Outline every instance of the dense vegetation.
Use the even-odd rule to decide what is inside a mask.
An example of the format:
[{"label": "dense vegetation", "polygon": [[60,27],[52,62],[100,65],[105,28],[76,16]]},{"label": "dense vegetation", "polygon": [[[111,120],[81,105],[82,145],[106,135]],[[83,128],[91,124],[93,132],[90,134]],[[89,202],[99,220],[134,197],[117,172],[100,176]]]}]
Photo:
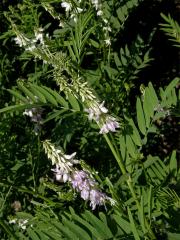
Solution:
[{"label": "dense vegetation", "polygon": [[157,0],[69,0],[65,1],[55,0],[30,0],[16,1],[2,0],[0,7],[1,34],[0,39],[0,168],[0,239],[30,239],[34,240],[59,239],[166,239],[173,240],[180,239],[180,174],[178,158],[179,150],[178,120],[179,114],[179,68],[180,26],[177,19],[179,8],[179,1]]}]

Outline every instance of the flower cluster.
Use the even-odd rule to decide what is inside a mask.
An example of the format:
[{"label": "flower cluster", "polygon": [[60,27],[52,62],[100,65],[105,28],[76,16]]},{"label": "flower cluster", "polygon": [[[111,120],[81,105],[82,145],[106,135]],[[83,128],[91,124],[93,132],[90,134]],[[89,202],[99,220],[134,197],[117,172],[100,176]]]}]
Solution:
[{"label": "flower cluster", "polygon": [[[83,9],[78,7],[73,7],[72,3],[66,2],[62,2],[61,5],[62,8],[64,8],[66,13],[69,14],[70,10],[71,12],[70,19],[73,19],[75,23],[76,21],[77,23],[77,15],[83,11]],[[60,25],[63,26],[63,25],[64,24]],[[80,1],[79,2],[80,4]]]},{"label": "flower cluster", "polygon": [[154,108],[154,112],[155,111],[159,113],[162,112],[160,113],[164,113],[164,117],[167,116],[171,115],[170,114],[170,111],[169,110],[164,108],[164,107],[159,104]]},{"label": "flower cluster", "polygon": [[80,171],[76,170],[72,175],[72,185],[75,190],[76,188],[76,191],[80,192],[81,196],[84,200],[90,201],[90,205],[92,208],[93,211],[95,209],[97,205],[102,206],[100,205],[104,205],[106,200],[109,200],[106,194],[105,194],[98,190],[97,185],[97,184],[90,174],[87,171],[81,170]]},{"label": "flower cluster", "polygon": [[107,113],[108,111],[108,109],[104,107],[104,100],[101,104],[97,104],[97,103],[91,106],[90,108],[86,109],[85,108],[85,112],[87,112],[89,114],[88,117],[89,120],[96,120],[94,121],[99,122],[100,118],[100,117],[103,113]]},{"label": "flower cluster", "polygon": [[91,0],[91,1],[97,12],[97,16],[101,16],[103,13],[101,9],[101,3],[100,5],[99,0]]},{"label": "flower cluster", "polygon": [[29,116],[30,117],[32,122],[38,123],[41,124],[42,120],[42,115],[41,117],[42,111],[42,109],[40,108],[33,108],[29,109],[25,109],[25,112],[24,110],[23,115]]},{"label": "flower cluster", "polygon": [[74,158],[76,154],[77,153],[74,153],[70,155],[63,154],[63,152],[59,149],[56,148],[47,140],[43,142],[43,146],[47,155],[50,160],[51,158],[52,164],[55,165],[55,168],[51,170],[55,173],[56,180],[62,182],[69,182],[76,191],[80,193],[82,199],[87,200],[85,201],[90,201],[90,205],[94,211],[97,205],[102,206],[100,205],[105,205],[105,201],[110,201],[111,204],[115,204],[114,200],[110,198],[105,194],[101,192],[98,188],[98,184],[88,170],[79,170],[73,165],[79,163],[79,161],[75,159]]},{"label": "flower cluster", "polygon": [[100,130],[100,134],[105,134],[109,132],[116,132],[116,128],[119,128],[120,127],[119,124],[114,117],[108,116],[107,115],[106,121],[103,125]]},{"label": "flower cluster", "polygon": [[28,51],[34,51],[32,50],[36,49],[36,45],[39,44],[42,46],[44,46],[43,29],[41,28],[39,28],[34,31],[35,33],[35,38],[31,39],[29,39],[22,34],[18,32],[16,32],[17,36],[18,37],[14,38],[15,41],[17,45],[19,45],[21,47],[26,47],[24,48]]},{"label": "flower cluster", "polygon": [[13,218],[15,219],[11,219],[9,222],[9,224],[17,224],[19,228],[21,228],[23,230],[27,229],[26,228],[26,226],[29,220],[27,219],[21,219]]},{"label": "flower cluster", "polygon": [[107,115],[108,111],[109,110],[105,107],[104,106],[104,101],[100,104],[96,103],[95,105],[91,105],[91,107],[87,109],[85,109],[85,113],[86,111],[89,115],[88,116],[89,120],[94,120],[98,123],[97,124],[101,126],[100,132],[98,133],[102,134],[105,134],[109,132],[114,132],[117,130],[115,129],[120,127],[119,124],[115,118],[111,116]]},{"label": "flower cluster", "polygon": [[29,117],[30,117],[31,121],[35,123],[34,130],[34,131],[37,136],[40,130],[41,130],[42,118],[42,113],[43,109],[41,108],[32,108],[30,109],[25,109],[25,112],[24,110],[23,115],[25,115]]}]

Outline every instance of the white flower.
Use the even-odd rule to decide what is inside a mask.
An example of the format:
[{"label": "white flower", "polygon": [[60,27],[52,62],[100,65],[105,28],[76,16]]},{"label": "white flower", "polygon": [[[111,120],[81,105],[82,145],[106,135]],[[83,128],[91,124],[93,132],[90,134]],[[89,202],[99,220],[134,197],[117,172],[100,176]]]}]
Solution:
[{"label": "white flower", "polygon": [[84,10],[83,9],[78,7],[77,8],[77,12],[80,13]]},{"label": "white flower", "polygon": [[111,42],[109,37],[108,39],[104,40],[107,46],[111,45]]},{"label": "white flower", "polygon": [[97,11],[97,16],[102,16],[103,15],[103,11],[102,10],[98,10],[100,11]]},{"label": "white flower", "polygon": [[10,221],[9,219],[9,224],[15,224],[17,221],[17,219],[11,219]]},{"label": "white flower", "polygon": [[17,45],[21,46],[19,47],[26,46],[28,44],[29,40],[29,39],[21,35],[18,36],[14,38],[14,39]]},{"label": "white flower", "polygon": [[108,22],[108,20],[107,19],[103,19],[104,23],[107,24]]},{"label": "white flower", "polygon": [[95,7],[97,11],[99,7],[99,1],[97,0],[91,0],[92,3]]},{"label": "white flower", "polygon": [[27,51],[32,51],[37,48],[36,47],[34,44],[33,44],[25,48]]},{"label": "white flower", "polygon": [[28,219],[19,219],[18,221],[18,225],[21,229],[25,230],[26,228],[26,224],[28,223]]},{"label": "white flower", "polygon": [[65,11],[68,12],[70,11],[72,7],[71,3],[66,2],[62,2],[61,5],[64,9],[65,7]]},{"label": "white flower", "polygon": [[104,106],[104,101],[100,104],[101,105],[97,104],[87,109],[85,109],[85,112],[89,113],[89,117],[88,115],[89,120],[96,120],[94,121],[99,122],[99,119],[102,114],[106,114],[108,111],[109,110],[105,107]]},{"label": "white flower", "polygon": [[40,41],[40,43],[44,45],[43,33],[39,31],[35,31],[35,36],[36,40],[35,38],[36,43],[38,41]]},{"label": "white flower", "polygon": [[104,107],[104,101],[99,105],[99,110],[100,108],[101,112],[106,113],[108,112],[108,109]]},{"label": "white flower", "polygon": [[71,160],[75,157],[76,153],[75,151],[74,153],[73,153],[70,155],[64,155],[64,158],[68,160]]},{"label": "white flower", "polygon": [[71,172],[66,169],[62,169],[60,165],[58,164],[57,163],[55,169],[51,169],[55,174],[56,180],[59,181],[63,181],[64,183],[71,180],[70,173]]},{"label": "white flower", "polygon": [[108,27],[103,27],[104,32],[105,31],[107,31],[111,32],[111,27],[107,26]]}]

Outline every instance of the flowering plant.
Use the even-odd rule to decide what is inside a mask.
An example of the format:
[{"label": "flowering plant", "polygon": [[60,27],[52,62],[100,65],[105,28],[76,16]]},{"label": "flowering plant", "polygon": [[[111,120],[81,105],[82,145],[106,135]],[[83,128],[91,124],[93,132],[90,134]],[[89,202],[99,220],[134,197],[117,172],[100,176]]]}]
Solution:
[{"label": "flowering plant", "polygon": [[[0,37],[0,41],[4,40],[1,48],[10,49],[7,55],[0,52],[3,57],[1,62],[3,79],[1,92],[2,97],[0,142],[3,162],[0,158],[0,169],[2,196],[0,196],[0,205],[2,220],[0,224],[4,230],[0,232],[4,240],[7,235],[21,239],[29,238],[34,239],[131,239],[157,239],[174,234],[170,231],[178,231],[178,227],[172,221],[180,205],[179,197],[175,191],[179,180],[179,172],[176,155],[177,142],[167,140],[167,133],[177,137],[176,118],[177,114],[179,78],[176,78],[175,70],[172,71],[174,75],[168,73],[173,80],[163,84],[152,79],[153,83],[149,82],[149,75],[154,62],[159,64],[154,54],[156,34],[147,30],[145,35],[129,36],[135,31],[128,24],[136,24],[132,17],[137,13],[142,1],[130,0],[126,1],[82,0],[65,1],[53,0],[43,0],[36,3],[27,1],[9,8],[4,14],[4,21],[9,29]],[[162,15],[166,23],[161,25],[166,33],[175,43],[179,45],[179,24],[169,16]],[[15,70],[7,70],[11,63]],[[137,22],[142,25],[143,18]],[[144,82],[141,76],[145,76]],[[12,99],[8,98],[11,93]]]}]

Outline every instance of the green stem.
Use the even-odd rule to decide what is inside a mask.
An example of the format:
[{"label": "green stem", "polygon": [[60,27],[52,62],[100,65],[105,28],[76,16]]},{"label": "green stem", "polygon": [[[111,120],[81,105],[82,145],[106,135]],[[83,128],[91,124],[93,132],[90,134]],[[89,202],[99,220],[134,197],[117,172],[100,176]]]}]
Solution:
[{"label": "green stem", "polygon": [[110,148],[119,166],[122,173],[122,174],[126,174],[126,171],[123,163],[122,160],[117,153],[108,137],[105,133],[104,136],[106,140],[106,141],[108,144],[108,145]]},{"label": "green stem", "polygon": [[[112,138],[112,142],[111,142],[107,134],[104,134],[104,138],[105,138],[107,143],[111,150],[118,164],[123,175],[127,174],[126,168],[125,167],[121,156],[118,150],[115,142],[112,135],[111,138]],[[136,203],[138,211],[140,212],[141,210],[141,206],[136,195],[132,182],[132,177],[131,179],[130,175],[127,181],[127,184],[130,190],[131,194],[133,198]],[[148,222],[145,216],[144,215],[145,223],[145,224],[152,238],[152,239],[156,239],[156,238],[148,223]],[[113,142],[115,144],[115,148],[112,143]]]}]

